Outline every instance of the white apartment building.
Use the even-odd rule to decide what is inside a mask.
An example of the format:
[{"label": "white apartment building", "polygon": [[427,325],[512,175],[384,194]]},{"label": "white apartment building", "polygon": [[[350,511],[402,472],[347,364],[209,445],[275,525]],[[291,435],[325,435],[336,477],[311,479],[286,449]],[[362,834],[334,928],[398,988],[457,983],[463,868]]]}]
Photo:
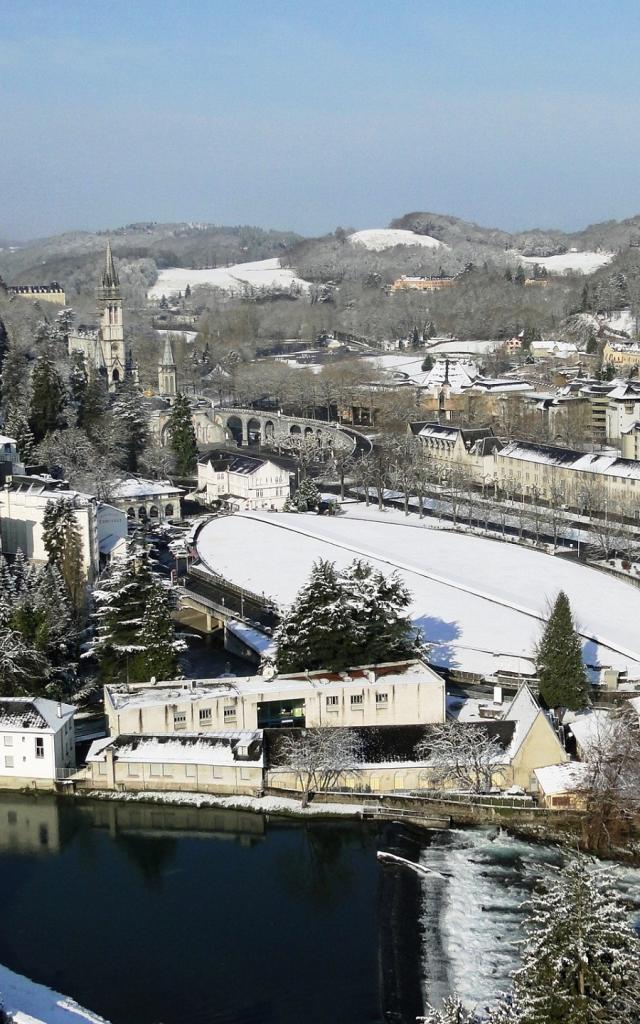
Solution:
[{"label": "white apartment building", "polygon": [[152,521],[177,520],[181,519],[181,501],[183,489],[173,485],[169,480],[155,481],[136,476],[124,478],[116,483],[111,493],[111,498],[115,506],[124,513],[129,520]]},{"label": "white apartment building", "polygon": [[109,557],[117,546],[118,540],[125,541],[127,534],[126,516],[116,508],[99,501],[93,496],[70,490],[58,489],[41,478],[33,477],[14,484],[7,483],[0,490],[0,534],[3,553],[12,556],[20,549],[28,560],[42,564],[46,563],[47,557],[43,536],[43,521],[47,504],[51,501],[73,500],[75,518],[79,529],[82,547],[82,566],[90,584],[100,570],[100,556]]},{"label": "white apartment building", "polygon": [[420,660],[354,668],[346,672],[304,672],[267,678],[261,676],[135,684],[125,687],[107,685],[103,691],[110,736],[138,734],[150,735],[207,733],[225,729],[250,731],[278,726],[340,727],[442,723],[445,719],[445,687],[443,679]]},{"label": "white apartment building", "polygon": [[222,503],[233,511],[260,510],[268,509],[281,511],[290,494],[290,473],[270,460],[251,456],[220,453],[212,453],[199,460],[197,494],[209,505]]},{"label": "white apartment building", "polygon": [[75,736],[74,721],[76,707],[43,698],[28,698],[0,698],[0,787],[17,789],[26,787],[43,788],[53,788],[55,782],[68,776],[75,768]]}]

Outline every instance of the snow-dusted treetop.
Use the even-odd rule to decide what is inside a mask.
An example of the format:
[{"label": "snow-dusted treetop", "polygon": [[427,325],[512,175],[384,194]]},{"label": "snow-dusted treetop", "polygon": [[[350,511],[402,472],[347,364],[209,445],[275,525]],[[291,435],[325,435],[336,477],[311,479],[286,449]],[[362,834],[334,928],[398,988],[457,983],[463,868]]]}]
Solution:
[{"label": "snow-dusted treetop", "polygon": [[397,229],[366,229],[354,233],[349,236],[349,241],[353,244],[361,245],[370,250],[381,251],[399,245],[428,247],[434,249],[438,248],[449,249],[447,245],[428,235],[421,235],[409,230]]}]

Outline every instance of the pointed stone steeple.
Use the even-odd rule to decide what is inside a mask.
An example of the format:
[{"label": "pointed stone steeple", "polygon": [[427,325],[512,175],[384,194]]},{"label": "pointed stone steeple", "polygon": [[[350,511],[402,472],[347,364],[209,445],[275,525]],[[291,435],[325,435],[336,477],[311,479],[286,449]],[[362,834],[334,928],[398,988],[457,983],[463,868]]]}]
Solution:
[{"label": "pointed stone steeple", "polygon": [[105,289],[114,289],[119,287],[119,278],[114,263],[110,242],[108,240],[105,258],[105,265],[102,276],[102,287]]},{"label": "pointed stone steeple", "polygon": [[158,377],[160,394],[170,397],[177,395],[177,370],[171,343],[170,334],[166,334],[165,338],[163,355],[158,364]]},{"label": "pointed stone steeple", "polygon": [[174,367],[176,366],[169,333],[165,336],[164,350],[160,366],[167,368]]}]

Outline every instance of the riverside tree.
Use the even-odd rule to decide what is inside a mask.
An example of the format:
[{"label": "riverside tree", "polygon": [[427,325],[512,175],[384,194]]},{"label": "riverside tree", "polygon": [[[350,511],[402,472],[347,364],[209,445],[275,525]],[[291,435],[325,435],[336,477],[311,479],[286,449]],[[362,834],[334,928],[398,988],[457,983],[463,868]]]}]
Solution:
[{"label": "riverside tree", "polygon": [[563,707],[579,711],[587,705],[589,698],[588,684],[582,658],[581,643],[575,628],[567,595],[561,591],[556,600],[536,651],[536,658],[540,695],[548,708]]},{"label": "riverside tree", "polygon": [[359,736],[352,730],[338,728],[320,728],[305,730],[295,730],[281,736],[278,743],[279,749],[277,767],[292,772],[296,777],[303,793],[302,806],[307,806],[311,791],[325,791],[336,785],[342,777],[354,771],[358,763],[362,758],[362,742]]},{"label": "riverside tree", "polygon": [[168,433],[175,460],[176,471],[181,476],[191,476],[196,472],[198,451],[195,431],[193,426],[191,409],[186,397],[179,392],[171,409],[168,424]]},{"label": "riverside tree", "polygon": [[417,637],[408,618],[402,614],[410,602],[410,596],[396,573],[386,577],[361,560],[356,560],[340,575],[332,562],[320,560],[314,563],[308,582],[302,587],[288,613],[284,615],[275,636],[278,668],[283,672],[322,668],[337,670],[364,664],[372,664],[417,656],[419,652]]},{"label": "riverside tree", "polygon": [[450,783],[460,788],[476,793],[488,792],[493,785],[494,777],[504,771],[504,751],[482,724],[463,724],[457,721],[449,721],[439,725],[430,726],[428,733],[416,746],[416,759],[425,762],[425,777],[436,785]]},{"label": "riverside tree", "polygon": [[640,943],[609,874],[599,872],[583,860],[571,861],[555,878],[542,883],[527,905],[529,916],[525,925],[526,937],[523,943],[522,965],[514,975],[513,992],[491,1019],[494,1023],[533,1024],[626,1024],[640,1018]]}]

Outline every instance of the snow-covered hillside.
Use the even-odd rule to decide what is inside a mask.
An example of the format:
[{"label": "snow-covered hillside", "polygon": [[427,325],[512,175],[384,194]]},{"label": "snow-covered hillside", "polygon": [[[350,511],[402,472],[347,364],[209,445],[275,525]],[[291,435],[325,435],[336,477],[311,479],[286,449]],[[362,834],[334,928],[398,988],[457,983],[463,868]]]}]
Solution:
[{"label": "snow-covered hillside", "polygon": [[148,293],[148,299],[160,299],[163,295],[168,297],[182,291],[189,285],[192,289],[200,285],[207,285],[219,288],[229,293],[242,294],[248,287],[260,290],[280,290],[295,287],[305,290],[309,289],[309,284],[296,276],[294,271],[280,267],[279,259],[273,258],[260,261],[223,267],[198,270],[177,267],[169,268],[159,271],[158,280]]},{"label": "snow-covered hillside", "polygon": [[426,235],[421,235],[409,230],[395,229],[369,229],[355,232],[349,236],[349,241],[353,244],[361,245],[370,250],[381,251],[398,245],[413,246],[421,246],[429,248],[449,248],[433,237]]},{"label": "snow-covered hillside", "polygon": [[571,251],[563,254],[547,257],[527,257],[515,252],[510,253],[521,262],[532,265],[536,264],[547,269],[549,273],[561,274],[567,271],[576,271],[589,274],[610,262],[616,254],[609,252],[579,251]]}]

